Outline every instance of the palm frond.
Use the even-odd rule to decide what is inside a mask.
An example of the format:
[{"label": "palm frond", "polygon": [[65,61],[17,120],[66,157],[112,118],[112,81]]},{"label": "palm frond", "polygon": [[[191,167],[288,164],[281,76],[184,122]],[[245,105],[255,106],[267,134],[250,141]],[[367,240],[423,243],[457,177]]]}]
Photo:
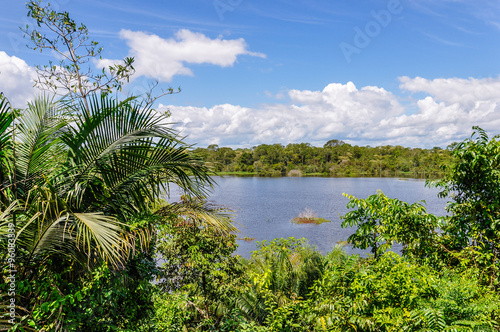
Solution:
[{"label": "palm frond", "polygon": [[65,142],[70,148],[74,154],[73,158],[77,164],[82,166],[83,174],[97,162],[111,153],[132,142],[136,142],[149,137],[160,138],[165,137],[172,140],[176,139],[172,130],[167,128],[164,124],[166,117],[149,108],[142,109],[141,105],[125,102],[119,103],[115,99],[93,96],[91,100],[90,113],[83,112],[78,117],[70,133],[65,138]]},{"label": "palm frond", "polygon": [[6,191],[10,183],[9,178],[12,173],[12,123],[14,120],[14,113],[11,109],[10,104],[7,99],[2,96],[0,98],[0,204],[9,205],[8,200],[8,194]]},{"label": "palm frond", "polygon": [[58,104],[47,97],[41,97],[32,102],[19,118],[16,127],[15,137],[16,181],[16,185],[19,189],[20,195],[26,195],[33,185],[44,182],[43,177],[55,172],[65,159],[66,150],[59,140],[62,130],[66,125],[65,117],[61,115],[63,111]]},{"label": "palm frond", "polygon": [[102,258],[109,261],[115,266],[119,266],[124,260],[128,251],[129,244],[123,241],[123,237],[124,231],[121,224],[113,217],[104,215],[101,213],[74,213],[74,224],[69,226],[71,230],[76,230],[76,243],[77,247],[86,248],[89,253],[96,242],[95,248]]},{"label": "palm frond", "polygon": [[0,155],[4,151],[9,141],[11,125],[13,121],[13,116],[10,105],[9,101],[5,98],[1,97],[0,100]]},{"label": "palm frond", "polygon": [[127,232],[122,234],[122,244],[123,251],[129,255],[133,255],[135,253],[135,249],[138,248],[142,251],[147,251],[150,247],[152,241],[156,233],[154,226],[150,224],[140,227],[136,227],[132,229]]},{"label": "palm frond", "polygon": [[[7,250],[8,242],[6,239],[13,236],[15,238],[16,234],[16,230],[15,225],[12,218],[12,212],[20,208],[17,201],[13,201],[5,210],[0,210],[0,239],[3,239],[0,243],[0,258],[7,254]],[[3,264],[3,258],[2,261]]]},{"label": "palm frond", "polygon": [[170,204],[158,210],[156,214],[167,217],[181,218],[182,222],[191,223],[196,226],[212,227],[217,231],[224,235],[230,234],[238,231],[236,227],[232,224],[230,217],[230,210],[216,205],[206,203],[205,201],[198,199],[184,196],[184,199],[180,202]]},{"label": "palm frond", "polygon": [[120,267],[125,260],[130,246],[125,240],[124,236],[125,232],[117,221],[111,217],[96,213],[67,213],[56,220],[41,225],[37,215],[26,222],[18,233],[18,244],[30,252],[25,257],[27,263],[32,263],[44,258],[55,255],[68,258],[79,263],[83,266],[92,266],[96,259],[109,262],[116,267]]},{"label": "palm frond", "polygon": [[[166,117],[149,108],[141,108],[141,105],[128,102],[119,103],[113,99],[93,97],[89,114],[83,112],[63,139],[71,151],[70,156],[72,168],[66,176],[67,198],[71,201],[83,203],[82,195],[91,196],[86,190],[97,183],[106,190],[105,195],[113,213],[127,212],[134,213],[144,210],[150,202],[154,201],[164,190],[168,190],[168,183],[175,183],[194,195],[201,196],[205,187],[213,185],[208,168],[188,150],[188,146],[179,139],[174,131],[166,126]],[[74,190],[79,186],[86,189],[79,192]]]},{"label": "palm frond", "polygon": [[182,145],[176,145],[166,139],[156,143],[150,141],[139,146],[129,146],[110,158],[108,163],[101,168],[101,172],[104,182],[109,190],[109,194],[119,201],[131,201],[140,211],[145,208],[146,199],[151,202],[168,190],[169,184],[175,184],[189,193],[199,197],[205,194],[203,188],[211,181],[208,175],[208,169]]}]

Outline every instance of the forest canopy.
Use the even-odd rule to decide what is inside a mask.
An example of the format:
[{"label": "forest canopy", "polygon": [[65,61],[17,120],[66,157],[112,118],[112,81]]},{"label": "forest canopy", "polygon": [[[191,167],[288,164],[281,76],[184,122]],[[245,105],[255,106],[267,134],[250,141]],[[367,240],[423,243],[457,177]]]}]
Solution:
[{"label": "forest canopy", "polygon": [[351,145],[335,139],[329,141],[322,147],[316,147],[306,143],[292,143],[285,146],[281,144],[264,144],[249,148],[233,149],[229,147],[220,147],[216,145],[211,145],[206,148],[198,148],[193,150],[210,164],[215,171],[221,174],[235,174],[263,176],[303,176],[364,177],[399,177],[424,178],[438,178],[443,176],[442,166],[449,164],[452,159],[452,146],[446,149],[436,147],[432,149],[412,148],[407,148],[400,146],[361,147]]}]

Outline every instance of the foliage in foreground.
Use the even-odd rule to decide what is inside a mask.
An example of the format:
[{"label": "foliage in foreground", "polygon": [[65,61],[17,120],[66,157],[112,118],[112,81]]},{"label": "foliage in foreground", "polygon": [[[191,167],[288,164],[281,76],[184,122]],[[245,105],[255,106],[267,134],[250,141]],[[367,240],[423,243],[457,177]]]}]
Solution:
[{"label": "foliage in foreground", "polygon": [[439,271],[425,265],[417,264],[392,252],[383,253],[378,259],[369,258],[365,259],[345,254],[341,248],[336,248],[323,257],[303,240],[291,238],[259,243],[260,249],[254,253],[251,259],[243,262],[247,276],[233,274],[232,288],[232,298],[212,300],[212,304],[223,302],[233,304],[219,314],[216,320],[202,315],[192,308],[192,301],[202,303],[210,298],[208,294],[204,295],[202,290],[192,293],[193,287],[159,295],[156,299],[156,328],[161,331],[388,331],[494,331],[499,327],[500,299],[495,291],[480,282],[479,270],[467,269],[446,269]]},{"label": "foliage in foreground", "polygon": [[[187,191],[199,196],[201,186],[211,183],[207,169],[172,132],[161,125],[162,117],[130,100],[119,102],[107,97],[95,98],[87,113],[44,99],[38,100],[22,113],[11,109],[4,99],[0,105],[0,163],[0,234],[8,239],[10,224],[16,228],[16,282],[17,326],[6,325],[3,319],[1,328],[34,331],[346,331],[493,331],[500,328],[500,300],[498,290],[498,238],[497,221],[500,207],[498,154],[500,143],[478,128],[472,138],[457,146],[453,153],[457,160],[448,167],[446,177],[436,184],[454,199],[449,205],[450,216],[439,218],[428,214],[421,203],[410,204],[378,193],[365,199],[350,197],[351,212],[344,216],[343,226],[358,226],[349,240],[354,247],[372,249],[373,257],[348,256],[338,247],[323,256],[304,239],[281,239],[259,242],[257,249],[247,261],[233,254],[236,248],[234,228],[222,209],[209,209],[199,198],[186,198],[180,204],[162,205],[157,199],[164,183],[177,183]],[[2,241],[0,250],[4,271],[8,263],[8,241]],[[2,284],[2,307],[7,308],[8,282]],[[403,246],[402,256],[388,251],[396,242]],[[153,258],[155,249],[163,261],[160,267]]]},{"label": "foliage in foreground", "polygon": [[[16,270],[16,322],[28,329],[61,330],[72,321],[68,317],[72,303],[81,297],[91,275],[106,263],[113,276],[107,284],[110,290],[117,279],[123,292],[134,292],[136,287],[146,287],[136,280],[140,274],[126,272],[135,268],[133,261],[144,255],[150,255],[155,234],[154,203],[170,182],[187,191],[199,196],[203,186],[212,184],[208,170],[201,162],[165,123],[166,117],[131,99],[119,101],[103,96],[92,96],[88,109],[84,104],[65,104],[40,97],[22,111],[12,109],[6,99],[0,99],[0,165],[0,256],[2,272]],[[13,297],[3,296],[0,304],[5,307]],[[9,250],[7,238],[15,243],[13,257]],[[1,284],[2,294],[8,294],[5,278]],[[100,301],[98,297],[88,303],[94,305]],[[150,277],[140,277],[147,282]],[[133,298],[125,294],[122,298]],[[91,315],[95,319],[105,318]]]},{"label": "foliage in foreground", "polygon": [[[159,230],[157,246],[157,252],[159,256],[158,279],[156,287],[159,292],[157,296],[158,310],[163,314],[155,320],[155,327],[175,331],[175,326],[194,326],[199,329],[218,328],[223,317],[234,307],[243,271],[242,266],[237,257],[231,255],[236,247],[235,234],[224,234],[214,228],[202,223],[203,216],[197,215],[173,216],[165,220]],[[185,199],[183,204],[191,204],[194,202]]]},{"label": "foliage in foreground", "polygon": [[[472,138],[458,145],[452,150],[456,160],[446,168],[447,176],[436,184],[443,188],[442,196],[450,194],[453,200],[448,206],[449,216],[438,218],[427,213],[422,203],[409,203],[389,198],[380,192],[365,199],[350,196],[349,207],[353,209],[344,218],[343,226],[356,226],[357,230],[349,239],[354,247],[372,250],[374,256],[367,258],[346,255],[339,247],[323,257],[303,240],[283,239],[259,243],[250,260],[242,260],[246,273],[239,285],[234,307],[219,319],[218,330],[243,331],[494,331],[500,329],[500,299],[499,294],[497,248],[499,235],[496,225],[500,208],[500,196],[497,192],[500,186],[499,143],[495,138],[490,140],[482,129],[476,128]],[[161,301],[162,305],[173,305],[179,313],[183,299],[173,294]],[[180,329],[200,330],[200,321],[195,327],[187,317]],[[402,256],[387,250],[397,243],[403,245]]]}]

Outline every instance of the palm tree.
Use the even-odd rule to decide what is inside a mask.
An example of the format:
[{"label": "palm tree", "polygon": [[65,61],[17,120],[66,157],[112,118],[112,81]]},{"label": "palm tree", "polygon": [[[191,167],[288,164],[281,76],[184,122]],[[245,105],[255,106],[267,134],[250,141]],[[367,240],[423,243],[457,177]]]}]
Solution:
[{"label": "palm tree", "polygon": [[[61,265],[70,264],[75,276],[106,260],[115,268],[122,266],[135,247],[138,239],[144,248],[154,232],[149,223],[134,224],[144,215],[153,213],[152,207],[170,184],[175,184],[190,195],[200,198],[213,183],[203,162],[190,152],[190,146],[184,143],[175,131],[168,128],[167,117],[131,98],[121,102],[110,97],[93,95],[88,101],[88,109],[83,103],[75,105],[40,96],[23,111],[13,110],[5,98],[0,101],[0,237],[8,234],[9,224],[14,224],[16,231],[16,268],[27,278],[33,278],[51,258]],[[7,244],[3,240],[0,245],[2,263],[6,263]],[[228,227],[216,219],[209,220],[214,226]]]},{"label": "palm tree", "polygon": [[237,306],[249,319],[254,320],[261,324],[274,309],[281,307],[298,299],[307,299],[314,283],[322,277],[325,266],[325,262],[321,254],[304,239],[284,238],[268,241],[264,241],[257,244],[258,250],[253,252],[251,258],[245,261],[245,269],[252,280],[245,291],[237,298]]}]

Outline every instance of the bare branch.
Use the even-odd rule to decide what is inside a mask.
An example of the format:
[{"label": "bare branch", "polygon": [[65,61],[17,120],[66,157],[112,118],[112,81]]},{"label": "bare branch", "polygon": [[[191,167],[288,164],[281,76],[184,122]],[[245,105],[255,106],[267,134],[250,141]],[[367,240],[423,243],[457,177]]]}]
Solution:
[{"label": "bare branch", "polygon": [[166,89],[161,89],[161,93],[157,94],[152,93],[157,87],[159,84],[158,80],[155,81],[148,84],[148,90],[146,91],[144,99],[147,106],[152,106],[155,101],[160,98],[166,95],[174,94],[179,93],[181,92],[181,88],[179,86],[176,91],[171,87],[165,90]]},{"label": "bare branch", "polygon": [[[123,84],[129,81],[130,76],[134,73],[133,58],[125,58],[122,63],[111,66],[106,70],[102,70],[102,74],[95,74],[89,64],[86,71],[82,68],[93,58],[100,59],[102,50],[96,41],[89,40],[88,29],[84,24],[78,24],[70,18],[68,12],[57,12],[51,8],[50,3],[42,7],[41,0],[32,0],[27,3],[28,16],[36,21],[36,26],[31,28],[28,24],[22,31],[30,38],[34,50],[51,49],[63,58],[59,66],[51,65],[37,68],[38,77],[35,81],[35,86],[62,95],[68,95],[73,100],[82,98],[87,108],[87,96],[91,93],[101,91],[106,94],[116,90],[120,91]],[[49,31],[50,37],[41,31],[45,29]]]}]

